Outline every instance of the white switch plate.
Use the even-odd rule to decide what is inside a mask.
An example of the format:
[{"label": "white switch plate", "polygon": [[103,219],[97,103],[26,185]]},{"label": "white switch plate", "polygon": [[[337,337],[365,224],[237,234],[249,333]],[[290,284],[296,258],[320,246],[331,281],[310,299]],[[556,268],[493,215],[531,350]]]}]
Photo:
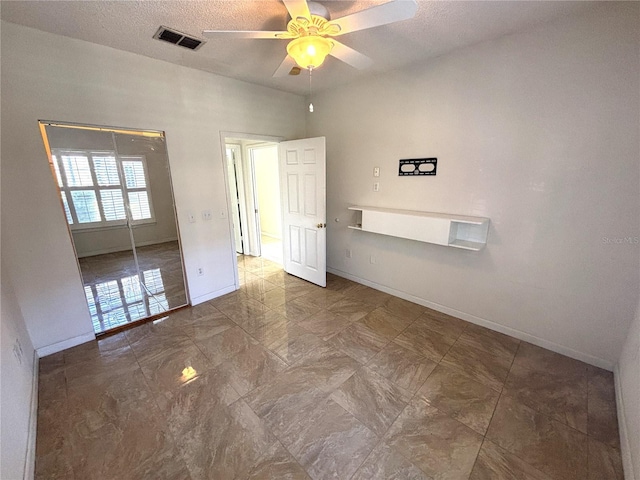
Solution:
[{"label": "white switch plate", "polygon": [[377,264],[377,259],[374,255],[370,255],[370,263],[373,264]]},{"label": "white switch plate", "polygon": [[189,223],[195,223],[196,221],[195,215],[192,213],[188,213],[188,219]]},{"label": "white switch plate", "polygon": [[378,192],[379,190],[380,185],[379,182],[375,182],[373,185],[373,190],[374,192]]},{"label": "white switch plate", "polygon": [[346,249],[346,258],[352,258],[352,253],[351,249]]},{"label": "white switch plate", "polygon": [[378,167],[374,167],[373,172],[373,176],[375,177],[379,177],[380,175],[380,168]]}]

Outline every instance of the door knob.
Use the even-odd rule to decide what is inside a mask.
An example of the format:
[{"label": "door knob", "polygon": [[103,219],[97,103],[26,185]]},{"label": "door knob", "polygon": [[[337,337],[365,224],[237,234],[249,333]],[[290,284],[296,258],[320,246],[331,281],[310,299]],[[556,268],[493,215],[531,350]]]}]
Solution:
[{"label": "door knob", "polygon": [[315,226],[317,226],[317,228],[324,228],[326,227],[326,223],[322,224],[324,223],[319,223]]}]

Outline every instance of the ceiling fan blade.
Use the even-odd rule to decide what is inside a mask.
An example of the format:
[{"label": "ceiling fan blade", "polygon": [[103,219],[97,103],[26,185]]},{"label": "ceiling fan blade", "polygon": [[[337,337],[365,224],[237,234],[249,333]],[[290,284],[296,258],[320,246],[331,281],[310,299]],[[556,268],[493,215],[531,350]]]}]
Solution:
[{"label": "ceiling fan blade", "polygon": [[293,67],[296,66],[296,62],[291,56],[287,55],[286,57],[280,65],[273,75],[273,77],[283,77],[287,76]]},{"label": "ceiling fan blade", "polygon": [[309,19],[311,18],[311,16],[307,2],[307,0],[282,0],[292,19],[296,19],[302,17]]},{"label": "ceiling fan blade", "polygon": [[330,25],[336,25],[340,27],[340,31],[332,36],[342,35],[348,33],[384,25],[411,18],[414,16],[417,10],[417,4],[415,0],[393,0],[386,3],[342,17],[331,21]]},{"label": "ceiling fan blade", "polygon": [[289,33],[285,31],[234,31],[212,30],[205,30],[202,32],[203,36],[211,38],[216,36],[220,34],[224,34],[230,38],[239,38],[262,39],[280,39],[282,35],[286,35]]},{"label": "ceiling fan blade", "polygon": [[331,41],[334,45],[330,53],[334,57],[348,64],[357,69],[365,69],[372,65],[373,61],[368,57],[345,45],[333,39]]}]

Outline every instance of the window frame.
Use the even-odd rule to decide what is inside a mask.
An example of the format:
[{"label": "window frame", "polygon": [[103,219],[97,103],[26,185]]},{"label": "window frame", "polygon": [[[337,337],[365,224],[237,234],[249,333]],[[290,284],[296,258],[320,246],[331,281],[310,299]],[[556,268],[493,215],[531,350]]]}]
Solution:
[{"label": "window frame", "polygon": [[[65,220],[71,231],[83,231],[100,230],[114,228],[121,228],[128,225],[135,226],[156,223],[146,158],[144,155],[135,155],[119,156],[115,152],[107,150],[88,150],[56,148],[51,150],[51,154],[55,180],[58,187],[63,205],[64,201],[62,197],[66,198],[72,223],[69,222],[65,212]],[[62,156],[78,156],[87,157],[93,185],[74,187],[69,186],[67,177],[62,160]],[[76,191],[85,191],[89,190],[94,191],[101,221],[80,223],[76,211],[71,192]],[[101,190],[121,190],[125,214],[125,219],[111,220],[105,220],[104,207],[100,193]],[[94,157],[113,157],[116,163],[119,185],[99,186],[95,169]],[[122,161],[138,161],[142,164],[145,182],[145,187],[127,188]],[[132,191],[144,191],[147,195],[150,217],[138,220],[132,218],[128,193]]]}]

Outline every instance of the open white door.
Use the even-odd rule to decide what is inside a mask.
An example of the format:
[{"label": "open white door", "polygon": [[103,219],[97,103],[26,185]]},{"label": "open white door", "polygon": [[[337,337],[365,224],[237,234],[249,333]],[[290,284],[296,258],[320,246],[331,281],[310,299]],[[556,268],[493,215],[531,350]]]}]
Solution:
[{"label": "open white door", "polygon": [[286,272],[323,287],[326,287],[326,220],[325,137],[313,138],[282,142],[279,145],[281,203],[282,214],[284,267]]}]

